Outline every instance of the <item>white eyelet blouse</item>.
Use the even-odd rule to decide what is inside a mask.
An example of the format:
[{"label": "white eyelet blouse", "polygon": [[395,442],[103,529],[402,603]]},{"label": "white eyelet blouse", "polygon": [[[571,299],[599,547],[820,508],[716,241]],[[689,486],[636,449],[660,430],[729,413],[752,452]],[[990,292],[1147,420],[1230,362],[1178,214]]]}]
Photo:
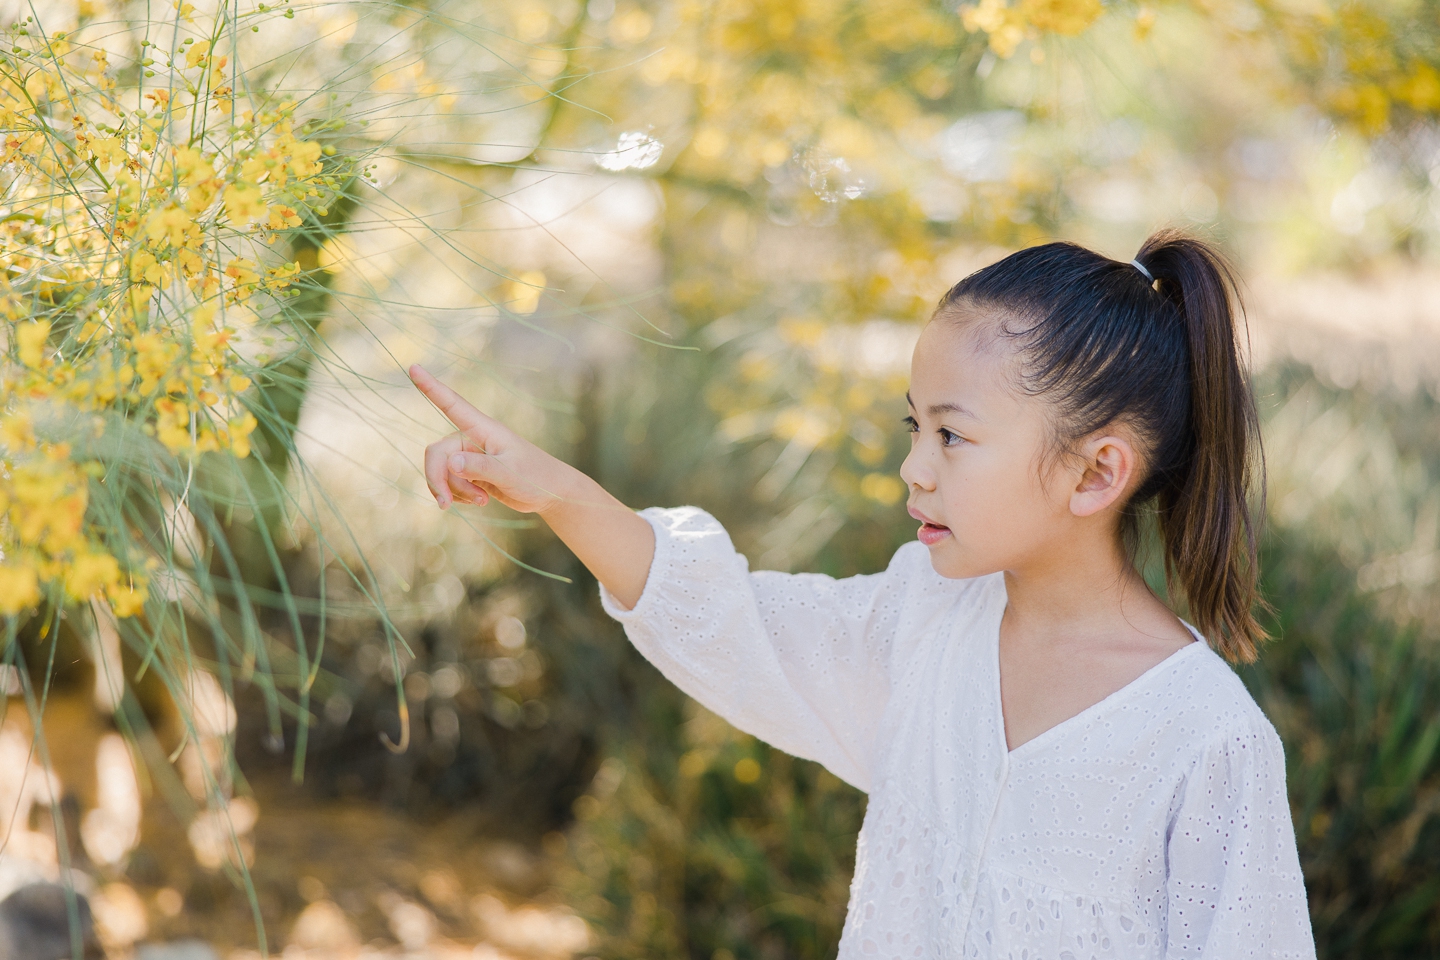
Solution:
[{"label": "white eyelet blouse", "polygon": [[796,756],[813,759],[869,795],[839,952],[841,960],[963,957],[1017,960],[1314,958],[1315,952],[1287,797],[1282,744],[1235,672],[1202,640],[1183,648],[1100,702],[1010,751],[1006,749],[999,694],[998,630],[1006,599],[1002,574],[966,580],[940,577],[918,541],[901,546],[884,572],[838,580],[820,575],[751,571],[717,520],[696,507],[641,510],[656,532],[656,551],[642,595],[628,612],[601,586],[601,601],[639,650],[680,688],[742,730]]}]

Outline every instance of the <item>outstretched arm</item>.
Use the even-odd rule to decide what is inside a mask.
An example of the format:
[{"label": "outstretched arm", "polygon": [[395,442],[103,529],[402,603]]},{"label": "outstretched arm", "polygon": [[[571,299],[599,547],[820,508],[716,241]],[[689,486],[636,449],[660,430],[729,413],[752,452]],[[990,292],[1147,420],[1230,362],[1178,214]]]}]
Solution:
[{"label": "outstretched arm", "polygon": [[627,608],[633,607],[643,592],[655,550],[654,532],[650,524],[580,471],[549,454],[481,412],[416,363],[408,369],[412,381],[456,428],[458,432],[426,446],[424,467],[427,484],[442,510],[455,501],[485,504],[491,497],[515,510],[539,515],[614,597]]}]

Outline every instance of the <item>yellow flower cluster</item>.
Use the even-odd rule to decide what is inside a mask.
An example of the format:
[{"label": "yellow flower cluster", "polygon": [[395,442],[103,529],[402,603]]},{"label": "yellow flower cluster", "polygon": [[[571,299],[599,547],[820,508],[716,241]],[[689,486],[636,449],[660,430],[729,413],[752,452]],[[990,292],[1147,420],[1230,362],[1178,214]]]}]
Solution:
[{"label": "yellow flower cluster", "polygon": [[1276,3],[1264,3],[1261,8],[1267,15],[1262,27],[1278,35],[1284,49],[1302,74],[1309,75],[1319,90],[1323,103],[1332,113],[1354,124],[1366,136],[1376,136],[1391,128],[1395,112],[1431,117],[1440,111],[1440,63],[1433,50],[1406,37],[1414,28],[1413,14],[1404,6],[1385,7],[1346,2],[1333,11],[1327,7],[1295,8]]},{"label": "yellow flower cluster", "polygon": [[961,6],[962,23],[971,32],[982,31],[987,34],[990,48],[997,56],[1009,58],[1023,40],[1036,38],[1043,33],[1053,33],[1065,36],[1079,35],[1098,19],[1104,9],[1100,0],[1023,0],[1012,6],[1004,0],[981,0],[978,5]]},{"label": "yellow flower cluster", "polygon": [[[122,618],[142,612],[147,594],[145,571],[156,564],[132,547],[115,519],[89,510],[92,488],[108,470],[99,442],[109,429],[137,428],[182,461],[210,451],[246,458],[257,422],[242,400],[252,382],[234,342],[237,319],[251,313],[246,301],[258,295],[282,298],[300,270],[296,263],[264,264],[266,247],[332,194],[335,180],[324,173],[321,145],[296,133],[293,103],[235,115],[226,57],[205,37],[183,39],[169,57],[170,77],[143,92],[144,109],[128,109],[140,97],[120,97],[107,53],[61,35],[36,38],[13,28],[0,64],[0,158],[9,179],[0,212],[0,516],[0,615],[16,615],[44,601],[77,602],[100,594]],[[196,26],[182,10],[180,36]]]}]

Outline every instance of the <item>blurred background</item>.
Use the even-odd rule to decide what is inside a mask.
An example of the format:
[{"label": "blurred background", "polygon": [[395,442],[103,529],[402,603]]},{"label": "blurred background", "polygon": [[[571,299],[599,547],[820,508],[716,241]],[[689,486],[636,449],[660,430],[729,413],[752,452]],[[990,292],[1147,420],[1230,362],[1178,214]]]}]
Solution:
[{"label": "blurred background", "polygon": [[[496,505],[438,511],[419,474],[422,448],[448,429],[403,375],[420,361],[479,406],[592,475],[631,506],[699,504],[721,518],[754,568],[871,573],[914,533],[899,476],[910,350],[935,301],[960,277],[1026,244],[1070,238],[1127,261],[1154,228],[1179,225],[1223,246],[1242,273],[1269,473],[1263,580],[1275,639],[1241,674],[1285,740],[1292,808],[1321,957],[1440,956],[1440,949],[1440,159],[1440,7],[1429,0],[1198,0],[1183,2],[848,0],[296,0],[251,11],[266,32],[233,31],[228,49],[253,88],[284,91],[350,170],[341,198],[287,237],[304,293],[280,314],[254,309],[231,343],[257,372],[249,401],[262,419],[243,477],[257,493],[228,514],[221,539],[236,562],[203,599],[225,608],[248,596],[258,643],[233,670],[198,664],[177,684],[155,680],[144,639],[76,608],[52,637],[43,610],[10,618],[23,661],[6,658],[0,752],[0,897],[36,881],[73,880],[94,915],[93,949],[117,958],[408,957],[827,958],[837,946],[864,797],[821,769],[743,736],[666,685],[599,608],[596,584],[544,527]],[[161,83],[138,64],[226,6],[5,1],[0,23],[107,50],[122,90]],[[149,604],[209,630],[184,586],[202,579],[171,549]],[[162,544],[206,542],[187,507],[170,498],[155,530]]]}]

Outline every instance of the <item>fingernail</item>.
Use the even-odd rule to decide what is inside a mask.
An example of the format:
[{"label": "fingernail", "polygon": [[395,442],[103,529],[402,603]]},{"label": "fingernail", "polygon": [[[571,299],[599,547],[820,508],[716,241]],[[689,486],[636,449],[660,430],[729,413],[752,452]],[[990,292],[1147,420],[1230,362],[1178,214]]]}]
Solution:
[{"label": "fingernail", "polygon": [[463,470],[465,464],[465,460],[463,456],[456,454],[449,458],[449,465],[451,469],[458,471]]}]

